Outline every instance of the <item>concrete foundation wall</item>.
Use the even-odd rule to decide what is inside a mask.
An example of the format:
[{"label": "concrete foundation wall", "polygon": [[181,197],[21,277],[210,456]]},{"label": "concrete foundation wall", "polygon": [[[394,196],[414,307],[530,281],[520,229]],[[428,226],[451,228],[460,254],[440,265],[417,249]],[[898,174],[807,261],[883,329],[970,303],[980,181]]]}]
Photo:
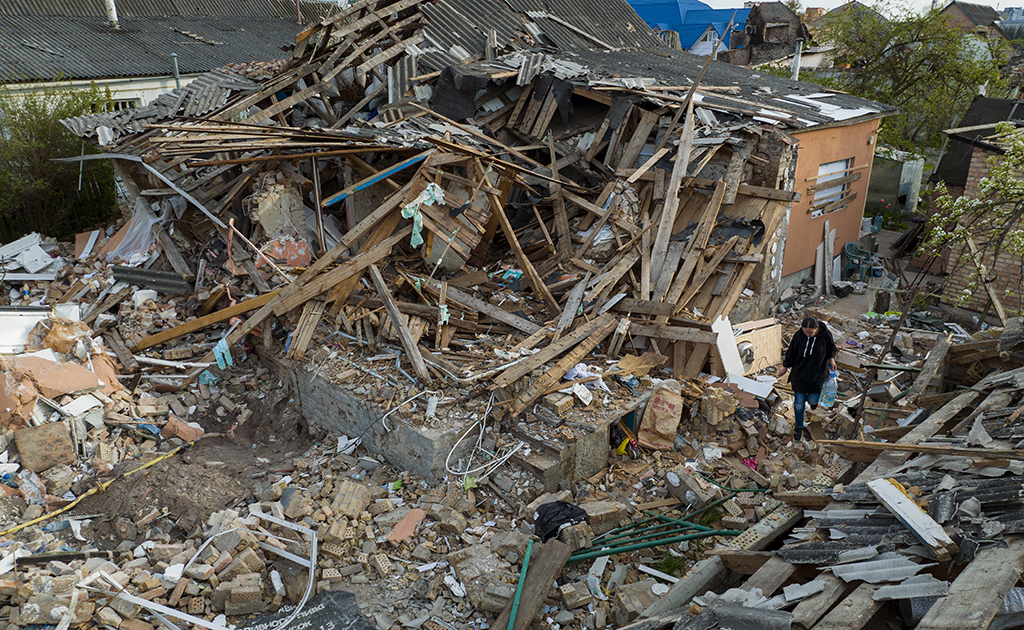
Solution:
[{"label": "concrete foundation wall", "polygon": [[[446,474],[445,459],[465,428],[462,422],[445,430],[418,426],[394,413],[386,419],[391,431],[385,428],[381,418],[383,414],[376,405],[319,376],[310,379],[308,372],[297,370],[297,383],[302,413],[310,424],[334,435],[344,434],[350,437],[362,437],[362,443],[369,451],[382,457],[391,464],[422,475],[430,483],[438,483]],[[453,462],[469,451],[476,439],[467,438],[453,457]]]}]

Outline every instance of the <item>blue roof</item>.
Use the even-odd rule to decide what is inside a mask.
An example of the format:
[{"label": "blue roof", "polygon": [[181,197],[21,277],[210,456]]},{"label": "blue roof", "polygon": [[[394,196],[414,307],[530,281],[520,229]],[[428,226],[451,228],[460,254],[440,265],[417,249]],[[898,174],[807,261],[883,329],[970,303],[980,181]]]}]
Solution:
[{"label": "blue roof", "polygon": [[651,26],[663,30],[674,30],[680,34],[680,43],[684,49],[689,49],[706,30],[711,25],[723,39],[728,22],[732,19],[734,30],[743,28],[751,8],[721,9],[714,9],[705,3],[698,0],[629,0],[630,4],[640,17]]}]

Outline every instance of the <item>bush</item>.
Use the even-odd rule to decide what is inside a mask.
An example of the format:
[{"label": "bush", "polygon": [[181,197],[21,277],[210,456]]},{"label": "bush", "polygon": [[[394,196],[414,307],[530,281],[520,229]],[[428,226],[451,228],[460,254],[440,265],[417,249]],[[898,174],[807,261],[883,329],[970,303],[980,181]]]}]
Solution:
[{"label": "bush", "polygon": [[[93,86],[85,90],[66,88],[28,93],[16,93],[7,87],[0,87],[0,242],[8,242],[27,233],[38,232],[65,240],[77,233],[107,223],[116,213],[116,189],[113,170],[108,162],[100,160],[82,162],[53,162],[54,158],[80,156],[84,142],[62,126],[59,120],[107,109],[111,104],[109,92]],[[99,152],[86,143],[84,149],[88,153]]]}]

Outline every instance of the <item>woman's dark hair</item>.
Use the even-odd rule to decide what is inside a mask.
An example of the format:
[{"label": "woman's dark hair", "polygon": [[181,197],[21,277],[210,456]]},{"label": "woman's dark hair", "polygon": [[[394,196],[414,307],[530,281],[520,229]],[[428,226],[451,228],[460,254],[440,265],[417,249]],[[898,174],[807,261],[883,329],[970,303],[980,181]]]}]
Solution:
[{"label": "woman's dark hair", "polygon": [[818,321],[813,317],[807,317],[802,320],[801,328],[810,328],[815,329],[819,327]]}]

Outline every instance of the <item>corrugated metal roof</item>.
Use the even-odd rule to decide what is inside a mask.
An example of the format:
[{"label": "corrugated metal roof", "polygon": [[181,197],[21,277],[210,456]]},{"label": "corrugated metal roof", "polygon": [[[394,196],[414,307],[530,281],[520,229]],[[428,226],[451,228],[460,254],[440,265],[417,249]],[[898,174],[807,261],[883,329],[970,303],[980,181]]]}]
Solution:
[{"label": "corrugated metal roof", "polygon": [[112,30],[107,25],[104,17],[33,17],[0,15],[0,80],[21,81],[150,76],[166,76],[172,73],[170,54],[177,53],[180,72],[185,74],[206,72],[230,63],[286,58],[281,47],[293,42],[295,34],[302,28],[295,22],[273,17],[214,18],[210,17],[150,17],[121,19],[121,29]]},{"label": "corrugated metal roof", "polygon": [[[177,15],[235,17],[278,17],[295,20],[295,0],[115,0],[119,18],[132,17],[160,17]],[[106,17],[105,0],[0,0],[0,15],[17,16]],[[300,4],[305,22],[317,20],[338,11],[338,3],[302,0]]]},{"label": "corrugated metal roof", "polygon": [[201,116],[223,105],[231,95],[255,92],[261,87],[258,83],[239,75],[222,71],[214,71],[203,75],[186,85],[158,97],[143,107],[126,109],[121,111],[99,113],[62,120],[62,124],[75,134],[84,137],[97,137],[99,127],[109,128],[110,137],[115,141],[123,135],[145,131],[143,125],[152,124],[177,116]]}]

